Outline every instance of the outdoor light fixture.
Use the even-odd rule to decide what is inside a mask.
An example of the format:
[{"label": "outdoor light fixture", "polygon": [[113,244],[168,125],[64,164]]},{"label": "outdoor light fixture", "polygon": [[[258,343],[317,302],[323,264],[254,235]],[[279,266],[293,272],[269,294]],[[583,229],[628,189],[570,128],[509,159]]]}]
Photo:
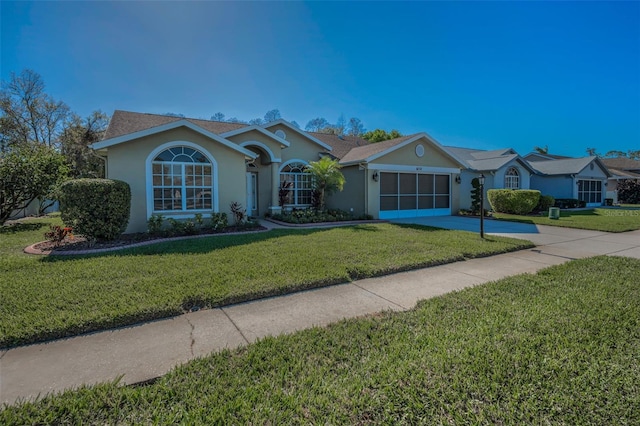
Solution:
[{"label": "outdoor light fixture", "polygon": [[459,184],[461,183],[461,177],[458,173],[458,175],[456,175],[455,180],[456,183]]},{"label": "outdoor light fixture", "polygon": [[480,187],[480,236],[483,240],[484,238],[484,192],[485,176],[482,174],[479,175],[478,180]]},{"label": "outdoor light fixture", "polygon": [[379,178],[379,175],[377,171],[375,171],[372,176],[373,181],[378,182]]}]

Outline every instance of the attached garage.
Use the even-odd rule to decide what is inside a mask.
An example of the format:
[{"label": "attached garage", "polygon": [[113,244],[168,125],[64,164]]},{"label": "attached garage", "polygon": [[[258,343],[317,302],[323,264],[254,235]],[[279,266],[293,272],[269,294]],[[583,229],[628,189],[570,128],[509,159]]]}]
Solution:
[{"label": "attached garage", "polygon": [[380,219],[391,219],[426,216],[442,216],[451,214],[451,174],[425,173],[389,172],[380,172],[379,176],[380,182]]}]

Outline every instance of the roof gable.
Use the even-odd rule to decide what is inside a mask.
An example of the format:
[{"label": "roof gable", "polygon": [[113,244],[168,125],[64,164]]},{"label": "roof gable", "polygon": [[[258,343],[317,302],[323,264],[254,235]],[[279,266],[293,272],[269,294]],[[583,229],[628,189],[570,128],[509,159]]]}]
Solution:
[{"label": "roof gable", "polygon": [[252,125],[234,130],[220,134],[219,135],[226,138],[253,131],[256,131],[276,141],[284,147],[289,147],[290,143],[273,133],[266,130],[260,126]]},{"label": "roof gable", "polygon": [[360,163],[369,163],[381,157],[399,149],[411,143],[424,138],[434,147],[456,163],[464,168],[464,163],[453,154],[444,149],[440,144],[427,134],[422,132],[389,140],[358,147],[352,149],[341,159],[340,164],[346,165]]},{"label": "roof gable", "polygon": [[329,151],[331,151],[332,147],[312,135],[311,134],[301,130],[284,119],[280,119],[275,121],[262,125],[263,128],[268,129],[275,126],[279,124],[284,126],[304,137],[319,145]]}]

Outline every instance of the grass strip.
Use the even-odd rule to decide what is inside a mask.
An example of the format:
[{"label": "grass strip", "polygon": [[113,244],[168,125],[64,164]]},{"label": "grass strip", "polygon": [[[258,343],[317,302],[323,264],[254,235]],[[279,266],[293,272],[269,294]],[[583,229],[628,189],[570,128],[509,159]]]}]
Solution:
[{"label": "grass strip", "polygon": [[343,321],[331,326],[263,340],[235,351],[225,351],[185,364],[148,386],[120,387],[114,382],[46,397],[35,403],[23,403],[0,412],[0,424],[437,424],[570,424],[575,425],[640,424],[640,385],[640,288],[637,284],[640,260],[599,256],[549,268],[534,275],[520,275],[421,302],[414,310]]},{"label": "grass strip", "polygon": [[47,227],[50,221],[32,221],[24,231],[4,231],[0,245],[0,300],[2,312],[0,319],[0,348],[119,326],[180,314],[193,307],[208,308],[342,282],[516,250],[532,246],[531,242],[491,236],[483,240],[473,233],[407,225],[373,224],[324,229],[282,229],[258,234],[228,235],[169,242],[92,256],[35,257],[22,254],[21,249],[43,237],[35,237]]},{"label": "grass strip", "polygon": [[610,232],[625,232],[640,229],[640,210],[626,209],[597,209],[579,210],[560,210],[560,219],[551,219],[546,216],[524,216],[499,213],[493,213],[495,218],[501,220],[533,224],[573,228]]}]

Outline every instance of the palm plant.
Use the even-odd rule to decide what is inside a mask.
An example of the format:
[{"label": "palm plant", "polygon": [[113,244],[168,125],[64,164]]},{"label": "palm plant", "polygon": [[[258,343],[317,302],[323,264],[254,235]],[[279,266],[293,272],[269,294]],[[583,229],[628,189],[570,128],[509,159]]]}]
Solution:
[{"label": "palm plant", "polygon": [[341,167],[337,160],[333,160],[328,157],[324,157],[318,161],[311,162],[307,165],[305,172],[309,173],[313,176],[312,183],[312,189],[318,193],[319,203],[320,210],[324,210],[326,197],[337,190],[342,191],[345,181],[346,181],[340,169]]}]

